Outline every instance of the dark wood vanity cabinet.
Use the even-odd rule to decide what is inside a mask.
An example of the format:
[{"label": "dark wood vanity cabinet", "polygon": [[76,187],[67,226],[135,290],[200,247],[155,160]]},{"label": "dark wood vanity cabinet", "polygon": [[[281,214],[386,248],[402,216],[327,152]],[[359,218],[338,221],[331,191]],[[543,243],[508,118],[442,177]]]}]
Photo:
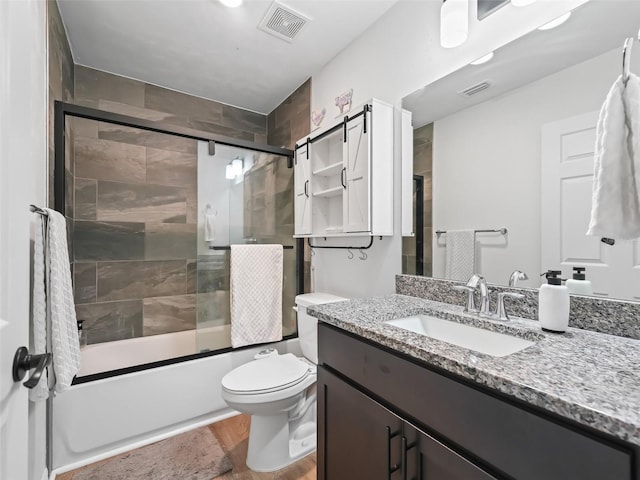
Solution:
[{"label": "dark wood vanity cabinet", "polygon": [[323,480],[485,480],[491,479],[554,480],[640,480],[636,465],[638,449],[544,414],[448,375],[331,326],[320,323],[319,329],[318,408],[318,479]]},{"label": "dark wood vanity cabinet", "polygon": [[323,426],[320,436],[322,444],[318,451],[318,479],[417,480],[489,480],[495,478],[446,447],[431,437],[325,369],[320,367],[318,372],[319,414]]}]

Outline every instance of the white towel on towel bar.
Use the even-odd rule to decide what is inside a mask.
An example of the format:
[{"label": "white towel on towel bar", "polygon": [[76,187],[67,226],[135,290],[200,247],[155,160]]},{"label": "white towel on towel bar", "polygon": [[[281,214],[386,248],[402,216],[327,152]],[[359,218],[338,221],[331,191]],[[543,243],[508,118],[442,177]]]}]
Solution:
[{"label": "white towel on towel bar", "polygon": [[[55,376],[55,392],[60,393],[68,389],[80,366],[80,352],[67,242],[67,232],[65,218],[55,210],[45,209],[48,214],[46,221],[47,229],[46,235],[42,234],[43,230],[42,223],[37,227],[34,249],[34,289],[33,310],[34,332],[34,349],[36,353],[43,353],[46,348],[47,327],[50,326],[51,353],[53,354],[53,372]],[[43,378],[32,391],[30,397],[35,401],[46,399],[48,395],[47,379]],[[49,304],[50,322],[46,321],[47,303]],[[48,291],[46,289],[46,274],[49,276]],[[45,217],[39,216],[39,222],[45,222]]]},{"label": "white towel on towel bar", "polygon": [[630,73],[626,88],[620,75],[609,92],[602,107],[597,125],[594,164],[593,195],[590,224],[586,234],[617,239],[634,239],[640,237],[640,78]]},{"label": "white towel on towel bar", "polygon": [[446,234],[445,261],[445,278],[452,280],[467,281],[475,272],[475,230],[447,230]]},{"label": "white towel on towel bar", "polygon": [[231,245],[230,293],[231,327],[231,341],[234,348],[247,345],[277,341],[282,340],[282,301],[283,279],[283,245]]}]

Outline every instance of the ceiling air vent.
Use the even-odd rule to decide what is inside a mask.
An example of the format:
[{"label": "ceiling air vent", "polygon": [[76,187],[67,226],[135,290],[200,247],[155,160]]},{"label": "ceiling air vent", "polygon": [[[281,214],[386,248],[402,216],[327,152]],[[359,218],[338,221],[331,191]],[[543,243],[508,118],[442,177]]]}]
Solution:
[{"label": "ceiling air vent", "polygon": [[303,28],[311,19],[278,2],[274,1],[269,8],[264,17],[258,26],[258,28],[285,41],[290,42],[298,35]]},{"label": "ceiling air vent", "polygon": [[492,83],[488,80],[486,80],[481,82],[456,93],[463,96],[470,97],[479,93],[491,87]]}]

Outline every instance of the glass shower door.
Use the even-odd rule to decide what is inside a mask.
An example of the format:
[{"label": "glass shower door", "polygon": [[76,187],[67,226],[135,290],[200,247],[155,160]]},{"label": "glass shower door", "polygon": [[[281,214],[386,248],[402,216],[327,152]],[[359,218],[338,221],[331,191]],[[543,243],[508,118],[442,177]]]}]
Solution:
[{"label": "glass shower door", "polygon": [[197,348],[199,352],[223,349],[231,346],[230,327],[231,323],[230,306],[230,245],[235,244],[260,244],[275,243],[284,245],[283,303],[283,335],[288,335],[296,332],[295,314],[293,310],[296,287],[296,259],[293,235],[293,169],[287,167],[287,157],[216,144],[215,155],[209,155],[208,144],[200,141],[198,148],[198,253],[195,267],[197,283]]}]

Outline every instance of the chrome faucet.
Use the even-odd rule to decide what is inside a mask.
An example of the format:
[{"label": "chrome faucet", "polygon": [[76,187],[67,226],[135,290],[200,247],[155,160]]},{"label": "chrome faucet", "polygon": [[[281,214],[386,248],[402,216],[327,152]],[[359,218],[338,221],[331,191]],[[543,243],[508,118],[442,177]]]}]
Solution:
[{"label": "chrome faucet", "polygon": [[519,280],[528,280],[528,277],[526,273],[519,270],[515,270],[511,275],[509,279],[509,287],[516,287]]},{"label": "chrome faucet", "polygon": [[490,309],[489,290],[485,278],[477,274],[473,274],[465,286],[455,286],[454,288],[467,291],[469,294],[467,305],[464,312],[475,310],[475,306],[473,302],[473,294],[477,288],[480,290],[481,302],[478,312],[481,315],[490,315]]}]

